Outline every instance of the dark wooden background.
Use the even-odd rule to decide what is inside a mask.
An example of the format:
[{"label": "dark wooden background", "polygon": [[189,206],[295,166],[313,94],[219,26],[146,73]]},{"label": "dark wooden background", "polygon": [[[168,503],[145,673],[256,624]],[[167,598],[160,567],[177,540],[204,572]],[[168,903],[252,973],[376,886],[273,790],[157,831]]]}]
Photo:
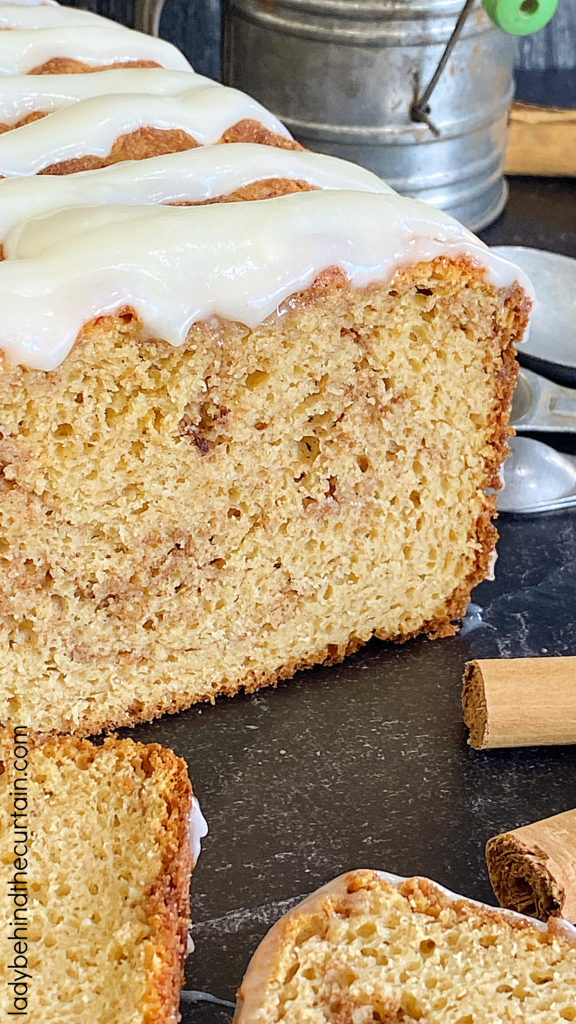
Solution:
[{"label": "dark wooden background", "polygon": [[[576,0],[560,0],[558,9],[551,23],[537,34],[519,39],[517,66],[517,96],[525,101],[576,108]],[[166,0],[161,25],[161,34],[182,49],[197,71],[215,78],[220,75],[220,44],[221,0]],[[134,0],[66,0],[70,5],[88,8],[126,24],[132,25],[134,16]]]}]

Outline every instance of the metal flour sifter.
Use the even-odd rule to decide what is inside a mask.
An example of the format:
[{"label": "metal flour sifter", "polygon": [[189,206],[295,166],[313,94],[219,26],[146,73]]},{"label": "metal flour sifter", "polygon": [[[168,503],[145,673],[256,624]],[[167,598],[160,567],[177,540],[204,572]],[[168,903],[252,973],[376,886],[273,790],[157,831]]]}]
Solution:
[{"label": "metal flour sifter", "polygon": [[[386,179],[397,191],[445,209],[476,231],[496,218],[506,203],[507,189],[503,173],[508,111],[513,92],[514,35],[532,33],[545,25],[553,15],[558,0],[483,0],[468,0],[462,9],[462,0],[223,0],[223,81],[252,95],[277,115],[306,148],[354,160]],[[156,32],[163,0],[139,0],[140,26]]]}]

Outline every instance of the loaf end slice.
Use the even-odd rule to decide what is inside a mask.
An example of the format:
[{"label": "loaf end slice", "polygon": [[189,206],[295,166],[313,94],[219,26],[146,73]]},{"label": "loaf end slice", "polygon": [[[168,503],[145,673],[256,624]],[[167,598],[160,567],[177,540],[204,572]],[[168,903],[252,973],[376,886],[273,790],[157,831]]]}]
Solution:
[{"label": "loaf end slice", "polygon": [[[185,763],[163,747],[109,738],[100,746],[66,736],[38,743],[21,729],[12,739],[4,737],[0,783],[2,914],[5,923],[0,940],[0,1004],[5,1013],[25,1009],[29,1019],[54,1024],[171,1024],[177,1020],[189,921],[189,887],[197,825],[194,801]],[[27,979],[16,979],[15,954],[25,957]]]}]

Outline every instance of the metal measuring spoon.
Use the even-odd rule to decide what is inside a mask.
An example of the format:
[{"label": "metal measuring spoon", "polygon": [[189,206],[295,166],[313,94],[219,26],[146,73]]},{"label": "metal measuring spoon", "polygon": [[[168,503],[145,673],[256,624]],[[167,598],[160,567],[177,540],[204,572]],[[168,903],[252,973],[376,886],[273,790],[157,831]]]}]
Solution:
[{"label": "metal measuring spoon", "polygon": [[519,372],[513,399],[510,421],[517,431],[531,431],[576,433],[576,390],[558,385],[529,370],[522,368]]},{"label": "metal measuring spoon", "polygon": [[549,446],[533,439],[522,437],[515,437],[510,439],[511,456],[505,461],[503,471],[503,489],[497,494],[496,505],[499,512],[535,513],[576,506],[576,457],[560,453]]}]

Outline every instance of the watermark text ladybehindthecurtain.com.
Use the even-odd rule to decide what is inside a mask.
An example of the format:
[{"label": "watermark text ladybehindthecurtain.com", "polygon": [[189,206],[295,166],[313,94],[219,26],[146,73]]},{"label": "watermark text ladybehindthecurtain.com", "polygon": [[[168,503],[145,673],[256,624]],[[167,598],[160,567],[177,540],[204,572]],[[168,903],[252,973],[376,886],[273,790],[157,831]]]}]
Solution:
[{"label": "watermark text ladybehindthecurtain.com", "polygon": [[11,875],[8,879],[8,894],[13,908],[8,925],[8,938],[12,951],[7,965],[8,985],[10,993],[8,1015],[13,1016],[28,1016],[28,1010],[31,976],[28,969],[28,858],[29,841],[28,820],[28,736],[26,727],[15,727],[12,754],[14,780],[8,795],[12,798],[12,830],[13,862]]}]

